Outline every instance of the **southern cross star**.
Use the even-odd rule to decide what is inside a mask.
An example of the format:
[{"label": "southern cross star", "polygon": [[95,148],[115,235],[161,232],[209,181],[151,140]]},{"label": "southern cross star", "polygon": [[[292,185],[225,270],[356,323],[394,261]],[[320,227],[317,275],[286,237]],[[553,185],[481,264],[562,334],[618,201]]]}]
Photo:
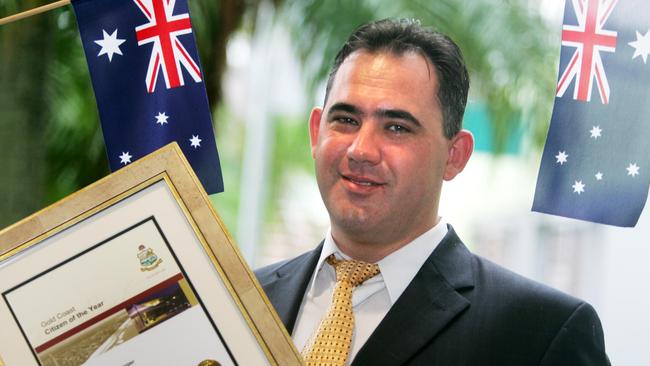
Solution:
[{"label": "southern cross star", "polygon": [[602,129],[598,126],[593,126],[593,127],[590,131],[590,137],[596,139],[599,137],[601,137]]},{"label": "southern cross star", "polygon": [[628,175],[633,177],[639,174],[639,171],[640,167],[635,163],[630,163],[628,167],[625,169],[628,171]]},{"label": "southern cross star", "polygon": [[170,116],[167,116],[165,112],[159,112],[158,115],[155,116],[156,120],[156,123],[161,125],[161,126],[169,122],[167,121],[169,117]]},{"label": "southern cross star", "polygon": [[192,135],[192,138],[190,139],[189,140],[191,144],[192,148],[193,146],[196,150],[196,148],[201,146],[200,143],[203,140],[201,139],[200,139],[198,135]]},{"label": "southern cross star", "polygon": [[120,160],[120,164],[121,163],[125,165],[132,162],[131,161],[132,155],[129,154],[129,152],[121,152],[123,153],[119,156]]},{"label": "southern cross star", "polygon": [[575,193],[581,194],[584,190],[585,184],[582,183],[582,181],[575,181],[574,185],[572,185],[573,191]]},{"label": "southern cross star", "polygon": [[555,161],[561,165],[562,165],[567,162],[568,155],[567,155],[565,151],[559,151],[557,155],[554,157],[558,160]]}]

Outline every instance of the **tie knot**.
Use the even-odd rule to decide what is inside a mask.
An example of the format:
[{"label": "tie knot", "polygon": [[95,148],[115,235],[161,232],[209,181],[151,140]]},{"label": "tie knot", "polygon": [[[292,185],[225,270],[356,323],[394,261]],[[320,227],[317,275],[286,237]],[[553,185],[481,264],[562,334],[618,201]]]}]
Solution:
[{"label": "tie knot", "polygon": [[327,262],[335,268],[336,276],[337,281],[345,281],[349,283],[353,286],[358,286],[366,280],[373,277],[379,273],[379,268],[377,264],[368,263],[363,261],[353,260],[337,260],[333,254],[327,257]]}]

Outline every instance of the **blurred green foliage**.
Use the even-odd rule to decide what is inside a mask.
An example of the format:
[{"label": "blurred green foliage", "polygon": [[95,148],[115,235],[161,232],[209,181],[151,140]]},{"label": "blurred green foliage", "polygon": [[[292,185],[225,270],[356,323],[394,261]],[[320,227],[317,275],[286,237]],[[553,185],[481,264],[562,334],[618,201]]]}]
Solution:
[{"label": "blurred green foliage", "polygon": [[86,62],[74,15],[70,7],[58,9],[47,15],[55,17],[54,46],[54,53],[47,63],[47,73],[49,81],[46,88],[47,98],[52,112],[49,116],[50,121],[45,127],[46,131],[47,163],[46,168],[47,180],[46,203],[50,203],[99,179],[109,173],[108,163],[104,148],[104,144],[99,123],[99,118]]}]

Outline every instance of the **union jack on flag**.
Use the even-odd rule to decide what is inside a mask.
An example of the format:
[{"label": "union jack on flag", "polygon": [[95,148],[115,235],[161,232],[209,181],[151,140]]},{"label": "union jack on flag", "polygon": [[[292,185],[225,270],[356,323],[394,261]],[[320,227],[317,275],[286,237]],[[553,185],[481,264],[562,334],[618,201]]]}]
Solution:
[{"label": "union jack on flag", "polygon": [[223,191],[223,183],[209,105],[191,26],[187,0],[72,0],[94,90],[109,162],[112,170],[117,170],[173,141],[177,142],[209,195]]},{"label": "union jack on flag", "polygon": [[183,74],[180,69],[182,65],[195,82],[202,81],[200,69],[189,53],[178,39],[179,35],[188,34],[192,32],[189,14],[185,13],[173,15],[176,0],[133,0],[148,20],[148,22],[135,28],[139,46],[153,42],[153,46],[146,76],[146,85],[149,93],[154,92],[159,71],[162,70],[163,75],[167,89],[178,87],[184,85]]},{"label": "union jack on flag", "polygon": [[562,97],[570,85],[571,81],[575,80],[573,99],[590,102],[593,85],[595,80],[602,104],[609,104],[610,88],[600,52],[615,52],[618,32],[604,29],[606,23],[616,5],[619,0],[572,0],[572,6],[578,25],[566,24],[566,18],[562,33],[562,46],[574,47],[575,51],[564,71],[561,75],[557,85],[556,96]]}]

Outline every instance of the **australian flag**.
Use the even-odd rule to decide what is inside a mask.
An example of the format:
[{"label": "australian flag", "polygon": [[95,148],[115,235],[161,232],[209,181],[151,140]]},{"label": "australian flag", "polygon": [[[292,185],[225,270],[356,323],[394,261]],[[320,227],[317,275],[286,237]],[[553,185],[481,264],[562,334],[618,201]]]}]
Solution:
[{"label": "australian flag", "polygon": [[567,0],[565,7],[559,74],[553,113],[539,172],[533,207],[536,211],[612,225],[630,227],[636,224],[646,202],[650,180],[650,63],[648,59],[650,51],[650,4],[647,0]]},{"label": "australian flag", "polygon": [[187,0],[72,0],[96,98],[109,161],[112,171],[116,170],[173,141],[178,143],[209,194],[223,191],[223,184],[208,102],[200,64],[191,26]]}]

